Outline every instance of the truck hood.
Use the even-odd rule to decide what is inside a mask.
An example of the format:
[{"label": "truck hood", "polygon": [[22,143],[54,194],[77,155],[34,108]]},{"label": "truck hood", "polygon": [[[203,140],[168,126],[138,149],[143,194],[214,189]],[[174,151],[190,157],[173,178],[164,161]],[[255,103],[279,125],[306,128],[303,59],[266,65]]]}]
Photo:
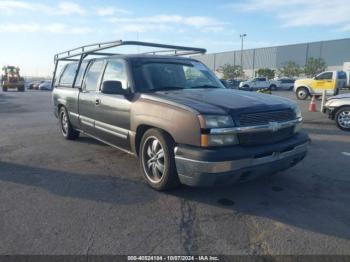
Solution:
[{"label": "truck hood", "polygon": [[220,88],[214,89],[191,89],[168,91],[160,91],[150,94],[144,94],[143,97],[153,100],[157,100],[166,103],[173,103],[194,109],[201,114],[228,114],[234,117],[244,113],[259,112],[293,108],[297,105],[293,101],[277,96],[244,91]]},{"label": "truck hood", "polygon": [[345,93],[343,94],[342,94],[334,96],[328,98],[327,101],[329,100],[338,99],[350,99],[350,93]]},{"label": "truck hood", "polygon": [[312,83],[313,79],[311,78],[307,78],[303,79],[299,79],[295,81],[295,85],[297,86],[304,85],[310,85]]}]

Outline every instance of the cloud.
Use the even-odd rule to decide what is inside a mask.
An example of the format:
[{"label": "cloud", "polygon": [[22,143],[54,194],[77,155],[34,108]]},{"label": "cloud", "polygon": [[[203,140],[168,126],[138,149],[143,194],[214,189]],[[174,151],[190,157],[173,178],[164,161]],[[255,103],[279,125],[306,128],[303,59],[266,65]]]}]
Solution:
[{"label": "cloud", "polygon": [[127,10],[119,8],[113,7],[99,7],[97,8],[96,9],[97,15],[102,16],[111,16],[117,14],[115,13],[122,14],[127,14],[131,13]]},{"label": "cloud", "polygon": [[[175,14],[171,15],[159,14],[159,15],[140,17],[113,17],[106,20],[113,23],[117,23],[124,32],[140,32],[156,30],[167,30],[182,26],[193,27],[202,31],[211,32],[218,32],[224,30],[224,26],[228,24],[210,17],[204,16],[191,16],[187,17]],[[177,31],[185,29],[183,28],[177,28]]]},{"label": "cloud", "polygon": [[281,27],[294,27],[317,26],[340,26],[350,23],[350,6],[348,0],[335,0],[331,1],[319,0],[290,0],[286,1],[274,0],[250,0],[246,2],[238,4],[232,4],[226,7],[234,9],[234,10],[250,12],[257,12],[260,14],[263,12],[273,15],[281,21]]},{"label": "cloud", "polygon": [[13,15],[16,11],[21,10],[40,12],[44,14],[51,15],[71,15],[75,14],[80,15],[84,15],[86,12],[86,10],[76,3],[68,1],[64,1],[60,2],[57,6],[52,6],[34,2],[29,3],[29,2],[14,0],[0,0],[0,10],[9,15]]},{"label": "cloud", "polygon": [[84,15],[86,12],[81,6],[75,3],[66,1],[64,2],[59,3],[58,8],[57,14],[66,15],[78,14],[79,15]]},{"label": "cloud", "polygon": [[14,23],[8,23],[4,24],[0,24],[0,32],[11,33],[33,33],[40,32],[44,33],[67,34],[85,34],[94,32],[95,31],[92,27],[69,26],[65,24],[59,23],[51,23],[46,25],[42,25],[35,23],[28,23],[24,24]]}]

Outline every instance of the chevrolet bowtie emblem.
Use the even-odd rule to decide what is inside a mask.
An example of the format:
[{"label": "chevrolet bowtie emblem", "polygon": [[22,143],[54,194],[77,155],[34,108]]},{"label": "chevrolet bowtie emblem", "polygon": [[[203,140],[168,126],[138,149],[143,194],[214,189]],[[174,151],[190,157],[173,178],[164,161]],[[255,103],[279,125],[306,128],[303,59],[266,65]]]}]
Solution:
[{"label": "chevrolet bowtie emblem", "polygon": [[272,132],[275,132],[279,130],[280,126],[278,122],[269,122],[269,130],[270,128]]}]

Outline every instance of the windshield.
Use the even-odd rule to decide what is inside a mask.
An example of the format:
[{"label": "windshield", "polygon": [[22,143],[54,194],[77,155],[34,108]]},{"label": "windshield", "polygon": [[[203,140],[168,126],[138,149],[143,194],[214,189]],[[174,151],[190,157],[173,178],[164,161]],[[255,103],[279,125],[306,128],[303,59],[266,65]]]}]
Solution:
[{"label": "windshield", "polygon": [[167,90],[189,89],[200,88],[225,88],[222,84],[210,70],[201,63],[195,61],[191,61],[188,63],[158,62],[152,62],[136,63],[133,67],[137,90],[141,92]]}]

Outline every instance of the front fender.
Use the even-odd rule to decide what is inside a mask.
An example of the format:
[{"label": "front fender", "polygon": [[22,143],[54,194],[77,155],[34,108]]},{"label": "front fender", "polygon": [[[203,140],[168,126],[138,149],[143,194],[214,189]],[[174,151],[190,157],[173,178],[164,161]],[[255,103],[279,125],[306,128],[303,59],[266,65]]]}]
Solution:
[{"label": "front fender", "polygon": [[134,104],[131,114],[131,131],[136,132],[139,126],[143,125],[150,126],[161,129],[169,133],[177,144],[184,144],[196,146],[200,146],[200,125],[198,115],[192,111],[191,111],[171,105],[160,102],[143,99]]}]

